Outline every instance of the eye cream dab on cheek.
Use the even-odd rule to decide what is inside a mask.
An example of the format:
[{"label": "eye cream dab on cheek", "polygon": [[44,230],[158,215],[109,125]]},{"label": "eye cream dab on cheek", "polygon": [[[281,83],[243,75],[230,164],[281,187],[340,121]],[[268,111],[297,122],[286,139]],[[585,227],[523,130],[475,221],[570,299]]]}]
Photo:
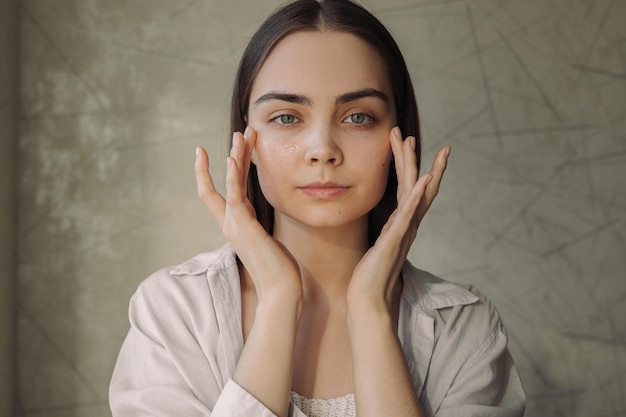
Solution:
[{"label": "eye cream dab on cheek", "polygon": [[281,158],[288,158],[296,154],[297,154],[300,149],[300,145],[290,144],[287,144],[279,146],[275,149],[275,153],[276,157]]}]

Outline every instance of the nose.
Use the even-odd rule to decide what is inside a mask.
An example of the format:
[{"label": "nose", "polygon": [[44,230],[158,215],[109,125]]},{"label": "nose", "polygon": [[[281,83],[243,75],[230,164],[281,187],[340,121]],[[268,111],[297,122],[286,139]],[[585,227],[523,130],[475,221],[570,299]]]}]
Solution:
[{"label": "nose", "polygon": [[305,154],[306,163],[313,165],[325,164],[338,165],[343,162],[343,155],[340,147],[336,139],[336,134],[331,128],[325,127],[318,127],[311,130],[307,143],[307,148]]}]

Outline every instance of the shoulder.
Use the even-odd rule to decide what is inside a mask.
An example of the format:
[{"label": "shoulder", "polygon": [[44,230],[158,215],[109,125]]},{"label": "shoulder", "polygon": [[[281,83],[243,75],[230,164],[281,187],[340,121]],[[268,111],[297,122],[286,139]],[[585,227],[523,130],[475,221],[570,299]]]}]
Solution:
[{"label": "shoulder", "polygon": [[403,271],[405,287],[405,319],[408,324],[405,339],[411,345],[407,355],[412,370],[415,386],[420,388],[421,397],[428,414],[466,415],[471,408],[474,414],[518,416],[523,414],[525,400],[518,374],[507,348],[508,337],[496,308],[484,295],[471,285],[461,285],[446,281],[427,272],[418,269],[407,263]]},{"label": "shoulder", "polygon": [[419,310],[427,311],[431,311],[443,309],[451,307],[471,305],[479,302],[482,296],[475,288],[447,281],[426,271],[417,268],[407,261],[404,266],[402,272],[404,288],[402,293],[409,303]]},{"label": "shoulder", "polygon": [[[141,282],[131,299],[130,307],[131,323],[134,317],[145,316],[175,318],[195,317],[206,312],[204,310],[213,308],[217,298],[221,299],[226,298],[230,301],[235,297],[236,289],[239,285],[236,255],[231,247],[227,245],[213,251],[199,254],[180,264],[160,269],[152,274]],[[220,305],[226,304],[217,300]]]},{"label": "shoulder", "polygon": [[419,269],[407,262],[403,271],[405,279],[405,296],[411,305],[414,313],[423,314],[433,319],[435,324],[435,338],[446,337],[444,338],[462,339],[465,346],[477,348],[497,333],[505,334],[500,316],[494,304],[475,287],[471,285],[464,285],[447,281],[428,272]]},{"label": "shoulder", "polygon": [[165,296],[169,298],[174,294],[196,290],[208,286],[208,279],[230,278],[237,263],[234,251],[227,245],[213,251],[199,254],[179,264],[163,268],[153,273],[141,282],[136,291],[134,297],[140,297],[161,298]]}]

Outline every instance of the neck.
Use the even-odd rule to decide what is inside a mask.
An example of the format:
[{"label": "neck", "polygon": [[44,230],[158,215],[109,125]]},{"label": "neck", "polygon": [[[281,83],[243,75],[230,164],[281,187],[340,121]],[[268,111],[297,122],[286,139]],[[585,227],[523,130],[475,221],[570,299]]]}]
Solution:
[{"label": "neck", "polygon": [[365,253],[368,249],[368,242],[367,217],[340,227],[329,227],[321,228],[308,226],[289,218],[281,216],[276,216],[274,228],[274,237],[286,247],[298,262],[302,277],[305,302],[314,303],[324,303],[345,299],[352,272]]}]

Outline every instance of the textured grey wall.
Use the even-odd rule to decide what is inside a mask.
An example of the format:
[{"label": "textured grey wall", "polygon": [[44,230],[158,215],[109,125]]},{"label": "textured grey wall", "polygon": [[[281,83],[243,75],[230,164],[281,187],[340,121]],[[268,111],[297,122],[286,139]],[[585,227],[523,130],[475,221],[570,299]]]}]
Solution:
[{"label": "textured grey wall", "polygon": [[[427,164],[439,145],[452,144],[451,164],[438,201],[425,221],[410,257],[419,265],[451,280],[474,283],[497,304],[511,333],[511,350],[521,371],[529,399],[527,416],[626,416],[626,158],[626,2],[619,0],[376,0],[367,3],[396,35],[412,70],[421,107]],[[122,1],[22,0],[20,13],[22,45],[20,140],[19,384],[21,416],[108,416],[107,385],[117,352],[128,327],[126,315],[128,299],[140,280],[157,268],[180,261],[224,242],[211,219],[196,199],[192,169],[194,145],[203,143],[214,157],[215,172],[223,172],[229,91],[238,58],[251,32],[279,1],[142,0]]]},{"label": "textured grey wall", "polygon": [[16,210],[17,204],[16,197],[17,111],[17,9],[15,0],[0,0],[0,417],[8,417],[13,416],[15,365],[15,319],[14,315],[16,271]]}]

